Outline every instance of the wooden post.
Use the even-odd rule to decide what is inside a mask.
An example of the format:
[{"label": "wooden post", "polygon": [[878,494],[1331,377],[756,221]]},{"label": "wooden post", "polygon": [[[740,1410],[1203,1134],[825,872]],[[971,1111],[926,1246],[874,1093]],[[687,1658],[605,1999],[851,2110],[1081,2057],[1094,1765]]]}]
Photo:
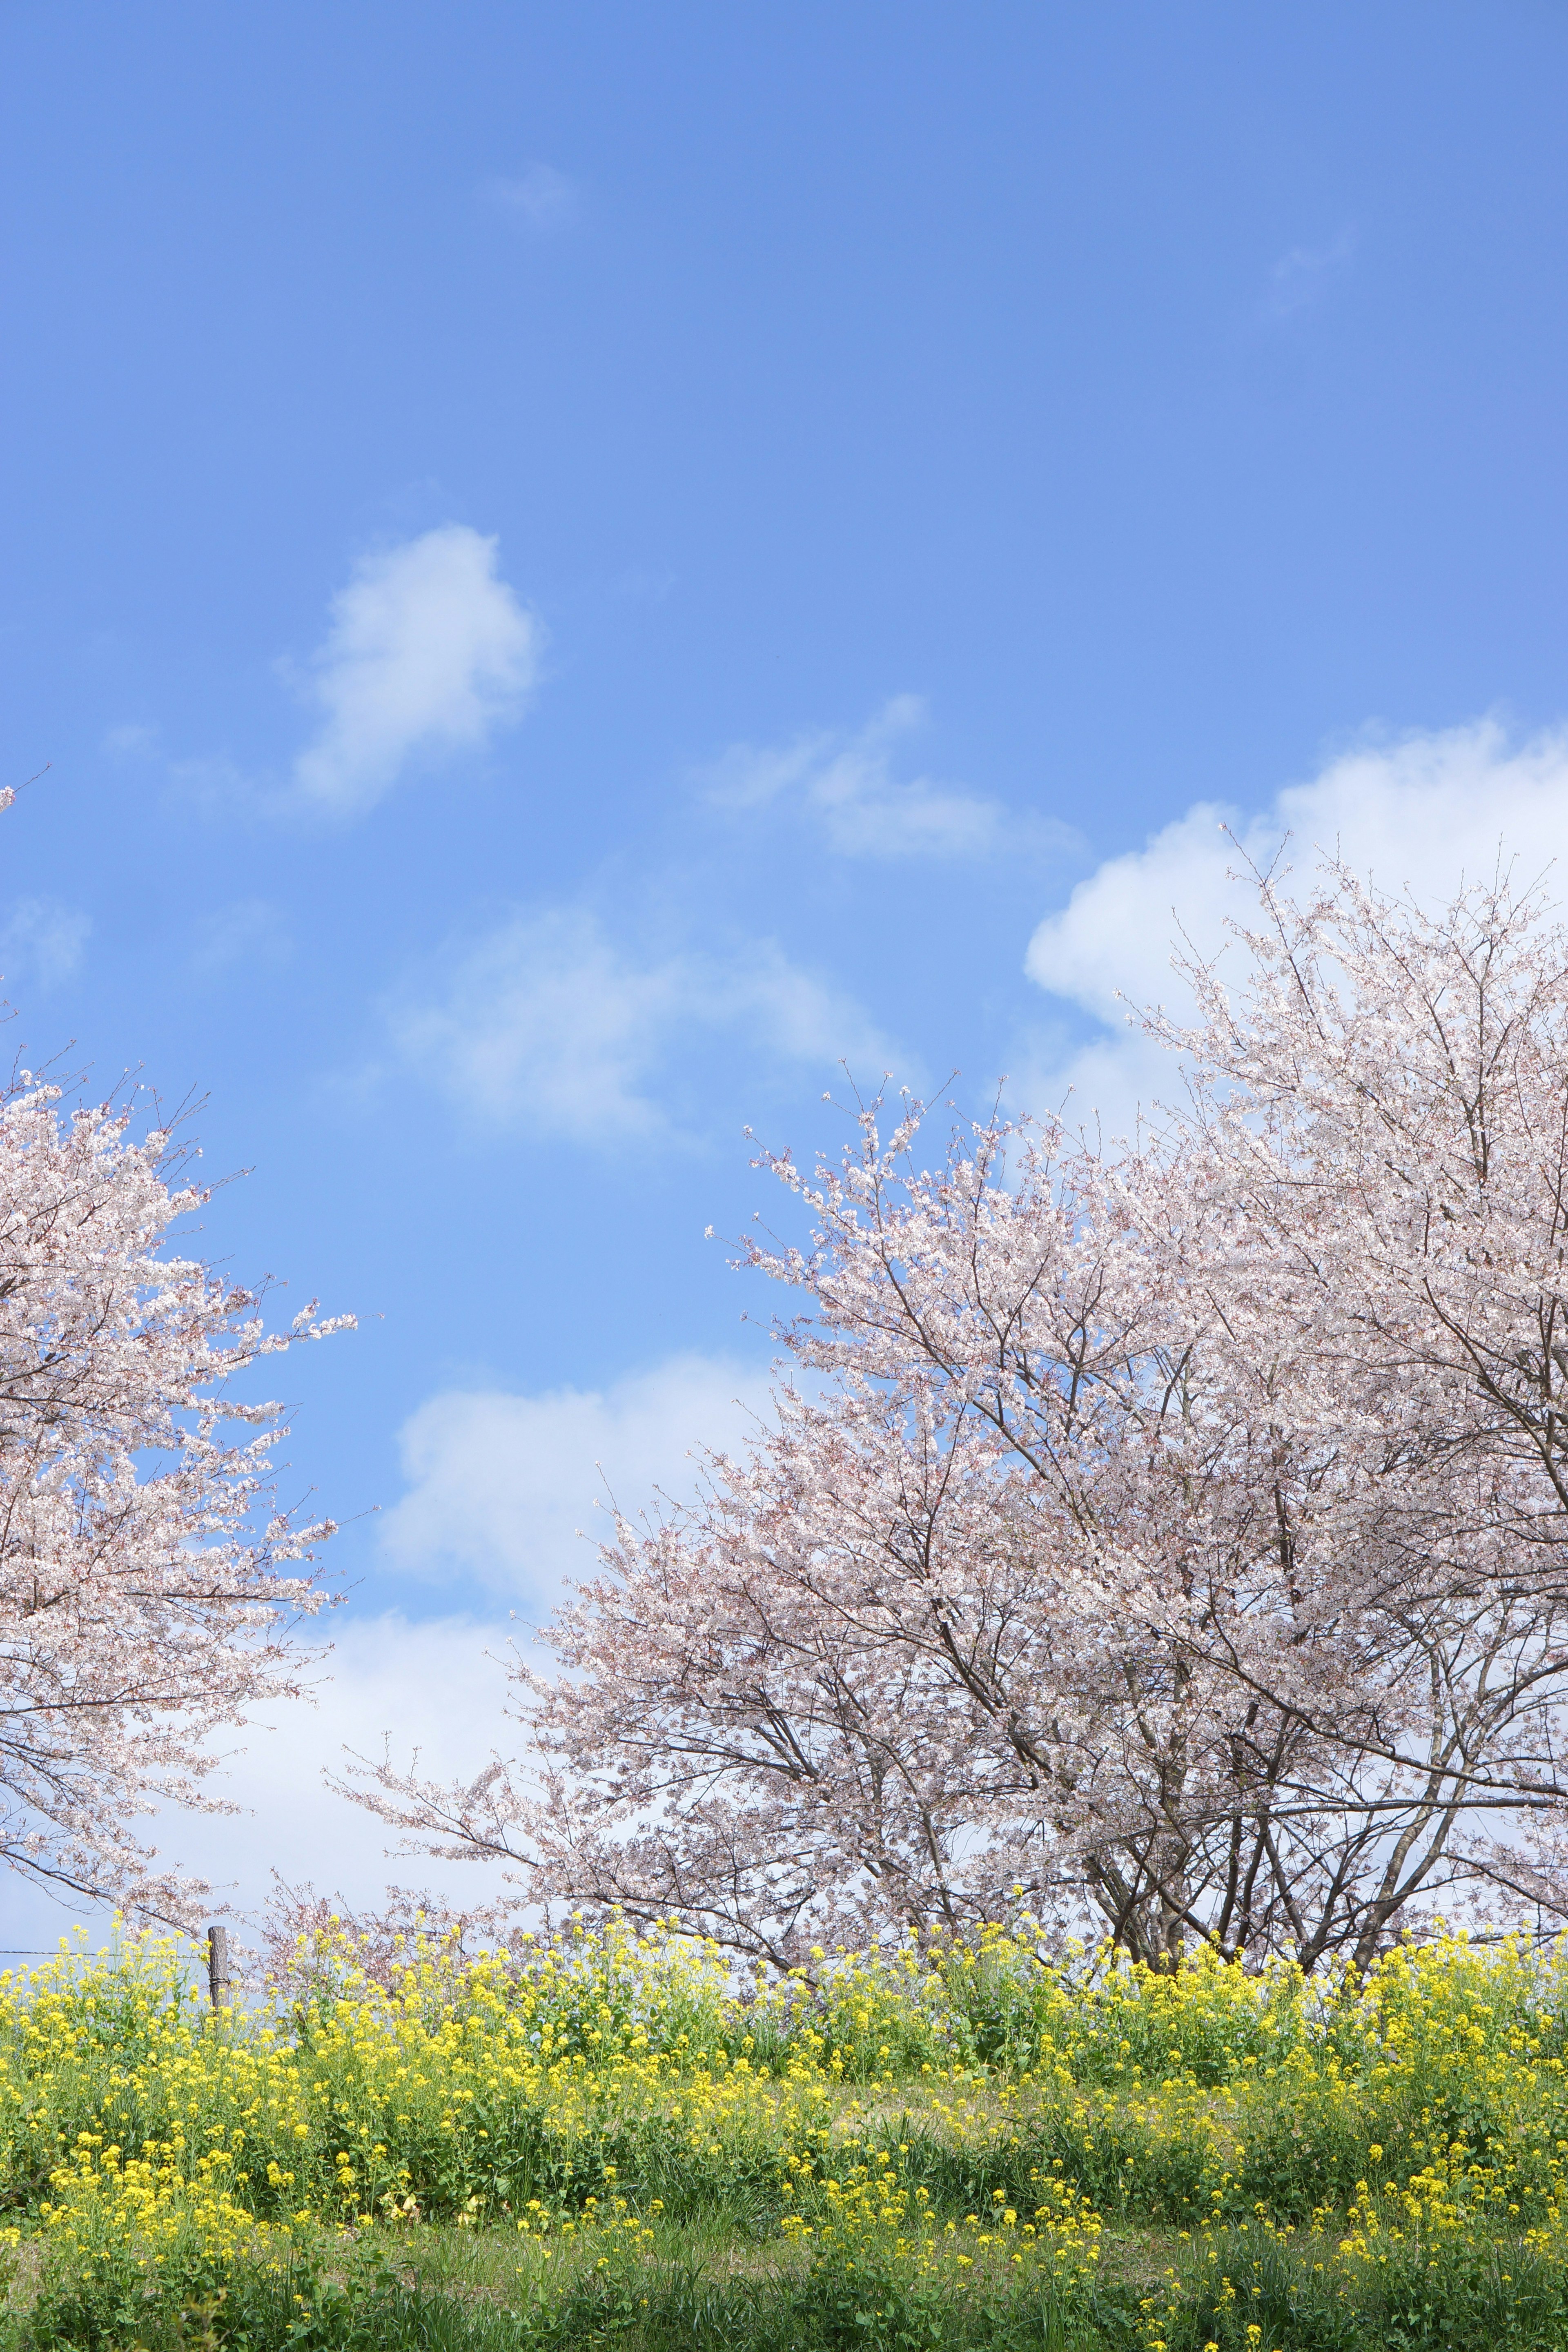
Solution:
[{"label": "wooden post", "polygon": [[231,1999],[227,1929],[220,1925],[212,1925],[207,1931],[209,1952],[209,1988],[212,2005],[216,2008],[228,2004]]}]

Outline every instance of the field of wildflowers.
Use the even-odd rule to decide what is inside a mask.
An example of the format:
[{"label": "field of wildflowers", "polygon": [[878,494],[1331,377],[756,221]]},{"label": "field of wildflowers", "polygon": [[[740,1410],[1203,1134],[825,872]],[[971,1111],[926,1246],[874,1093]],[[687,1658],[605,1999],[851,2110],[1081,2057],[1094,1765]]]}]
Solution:
[{"label": "field of wildflowers", "polygon": [[738,1984],[718,1951],[679,1935],[575,1923],[531,1947],[476,1959],[419,1938],[374,1970],[349,1934],[322,1933],[272,1996],[212,2011],[185,1946],[149,1937],[0,1979],[0,2345],[27,2347],[560,2346],[807,2347],[1001,2345],[1129,2352],[1367,2352],[1568,2347],[1568,1953],[1446,1937],[1397,1948],[1363,1982],[1200,1961],[1167,1979],[1088,1951],[1044,1959],[1026,1919],[974,1943],[824,1956],[795,1978]]}]

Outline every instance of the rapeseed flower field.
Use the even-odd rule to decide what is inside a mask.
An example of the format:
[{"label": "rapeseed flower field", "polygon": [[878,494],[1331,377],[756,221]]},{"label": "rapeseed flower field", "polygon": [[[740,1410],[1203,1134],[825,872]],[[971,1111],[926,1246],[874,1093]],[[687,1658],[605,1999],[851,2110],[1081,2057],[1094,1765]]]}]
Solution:
[{"label": "rapeseed flower field", "polygon": [[1247,1971],[1209,1956],[1163,1977],[1074,1948],[1048,1958],[1028,1918],[970,1942],[818,1954],[795,1976],[739,1982],[720,1950],[678,1931],[584,1922],[477,1959],[417,1933],[386,1963],[338,1927],[310,1939],[282,1988],[214,2011],[184,1944],[148,1936],[0,1979],[0,2345],[28,2347],[449,2345],[805,2347],[1037,2344],[1046,2352],[1322,2352],[1568,2347],[1568,1954],[1510,1939],[1483,1949],[1452,1935],[1398,1947],[1364,1979]]}]

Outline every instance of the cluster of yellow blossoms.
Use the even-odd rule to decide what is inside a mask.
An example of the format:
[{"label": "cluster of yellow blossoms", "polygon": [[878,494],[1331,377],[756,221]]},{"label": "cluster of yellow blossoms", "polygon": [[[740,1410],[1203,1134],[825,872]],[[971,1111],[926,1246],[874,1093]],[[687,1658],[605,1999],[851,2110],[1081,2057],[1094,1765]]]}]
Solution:
[{"label": "cluster of yellow blossoms", "polygon": [[1456,1937],[1401,1947],[1363,1981],[1306,1979],[1286,1965],[1252,1974],[1206,1957],[1171,1978],[1124,1967],[1109,1952],[1047,1956],[1026,1920],[969,1943],[816,1956],[809,1973],[738,1985],[718,1949],[677,1933],[578,1924],[531,1949],[472,1958],[417,1938],[384,1966],[341,1932],[303,1948],[286,1992],[214,2013],[197,1995],[187,1951],[170,1939],[138,1938],[0,1981],[0,2164],[15,2220],[0,2244],[37,2241],[58,2273],[216,2289],[238,2263],[279,2266],[325,2241],[411,2241],[429,2222],[505,2233],[535,2280],[662,2260],[693,2222],[773,2233],[774,2262],[807,2282],[831,2273],[875,2299],[894,2279],[931,2296],[1024,2287],[1068,2309],[1097,2292],[1108,2232],[1160,2223],[1188,2250],[1142,2309],[1142,2338],[1156,2352],[1194,2294],[1228,2346],[1269,2264],[1294,2263],[1354,2305],[1389,2264],[1431,2268],[1482,2246],[1568,2271],[1568,1957],[1511,1940],[1482,1952]]},{"label": "cluster of yellow blossoms", "polygon": [[841,2164],[841,2172],[815,2180],[810,2158],[786,2158],[785,2198],[811,2195],[815,2221],[792,2205],[779,2225],[785,2240],[806,2250],[813,2272],[831,2267],[877,2279],[896,2269],[917,2280],[939,2281],[959,2288],[973,2284],[973,2274],[1016,2273],[1029,2287],[1075,2288],[1088,2280],[1099,2257],[1100,2219],[1087,2200],[1061,2179],[1033,2175],[1030,2192],[1042,2200],[1024,2220],[1000,2189],[992,2191],[988,2210],[943,2219],[935,2211],[931,2189],[901,2179],[894,2156],[885,2152]]}]

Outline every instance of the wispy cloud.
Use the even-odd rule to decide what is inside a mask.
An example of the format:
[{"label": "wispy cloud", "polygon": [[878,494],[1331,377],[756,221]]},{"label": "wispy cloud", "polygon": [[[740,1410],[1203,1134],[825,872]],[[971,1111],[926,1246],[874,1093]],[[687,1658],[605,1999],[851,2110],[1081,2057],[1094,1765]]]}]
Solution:
[{"label": "wispy cloud", "polygon": [[321,730],[295,762],[295,782],[308,799],[334,814],[354,814],[372,805],[416,760],[482,746],[496,727],[520,713],[538,672],[540,625],[498,573],[497,541],[462,524],[448,523],[399,546],[365,557],[332,602],[329,632],[312,662],[308,693],[323,711]]},{"label": "wispy cloud", "polygon": [[294,944],[283,911],[269,901],[256,897],[236,902],[202,918],[196,928],[193,961],[199,971],[213,973],[237,967],[275,967],[291,955]]},{"label": "wispy cloud", "polygon": [[593,1540],[608,1538],[611,1524],[596,1505],[608,1496],[634,1516],[659,1494],[683,1500],[696,1477],[689,1450],[700,1442],[720,1447],[739,1442],[750,1422],[737,1393],[744,1379],[742,1368],[728,1360],[685,1353],[599,1391],[563,1389],[535,1397],[497,1391],[454,1391],[428,1399],[404,1425],[398,1439],[408,1492],[380,1521],[382,1549],[390,1565],[411,1575],[474,1580],[542,1613],[558,1596],[563,1580],[595,1571]]},{"label": "wispy cloud", "polygon": [[1067,828],[1013,816],[1000,802],[921,775],[901,782],[892,773],[896,749],[925,722],[925,705],[918,696],[901,695],[891,700],[859,731],[807,731],[779,746],[731,745],[698,779],[708,798],[716,804],[742,810],[793,798],[823,825],[832,847],[842,855],[884,858],[923,856],[982,859],[1007,847],[1073,839]]},{"label": "wispy cloud", "polygon": [[92,926],[90,917],[47,897],[28,897],[15,901],[0,922],[0,976],[14,983],[20,980],[46,991],[68,979],[78,969]]},{"label": "wispy cloud", "polygon": [[1320,247],[1294,247],[1274,263],[1260,305],[1261,314],[1267,320],[1281,320],[1297,315],[1317,302],[1351,264],[1357,247],[1354,232],[1347,228],[1330,243]]},{"label": "wispy cloud", "polygon": [[531,236],[542,236],[560,231],[576,216],[580,204],[580,191],[575,182],[545,162],[534,161],[516,177],[498,176],[486,182],[483,192],[486,202]]},{"label": "wispy cloud", "polygon": [[107,730],[102,739],[102,749],[107,755],[118,761],[144,760],[156,754],[158,748],[158,731],[145,723],[132,721],[120,723]]},{"label": "wispy cloud", "polygon": [[432,1001],[402,1004],[391,1015],[396,1044],[405,1058],[481,1118],[523,1123],[584,1139],[656,1133],[672,1124],[659,1096],[659,1079],[694,1041],[723,1032],[742,1038],[753,1052],[779,1059],[831,1065],[843,1056],[867,1069],[887,1066],[889,1049],[858,1006],[789,961],[767,940],[723,955],[686,950],[651,955],[617,938],[584,909],[566,908],[513,919],[458,959]]}]

